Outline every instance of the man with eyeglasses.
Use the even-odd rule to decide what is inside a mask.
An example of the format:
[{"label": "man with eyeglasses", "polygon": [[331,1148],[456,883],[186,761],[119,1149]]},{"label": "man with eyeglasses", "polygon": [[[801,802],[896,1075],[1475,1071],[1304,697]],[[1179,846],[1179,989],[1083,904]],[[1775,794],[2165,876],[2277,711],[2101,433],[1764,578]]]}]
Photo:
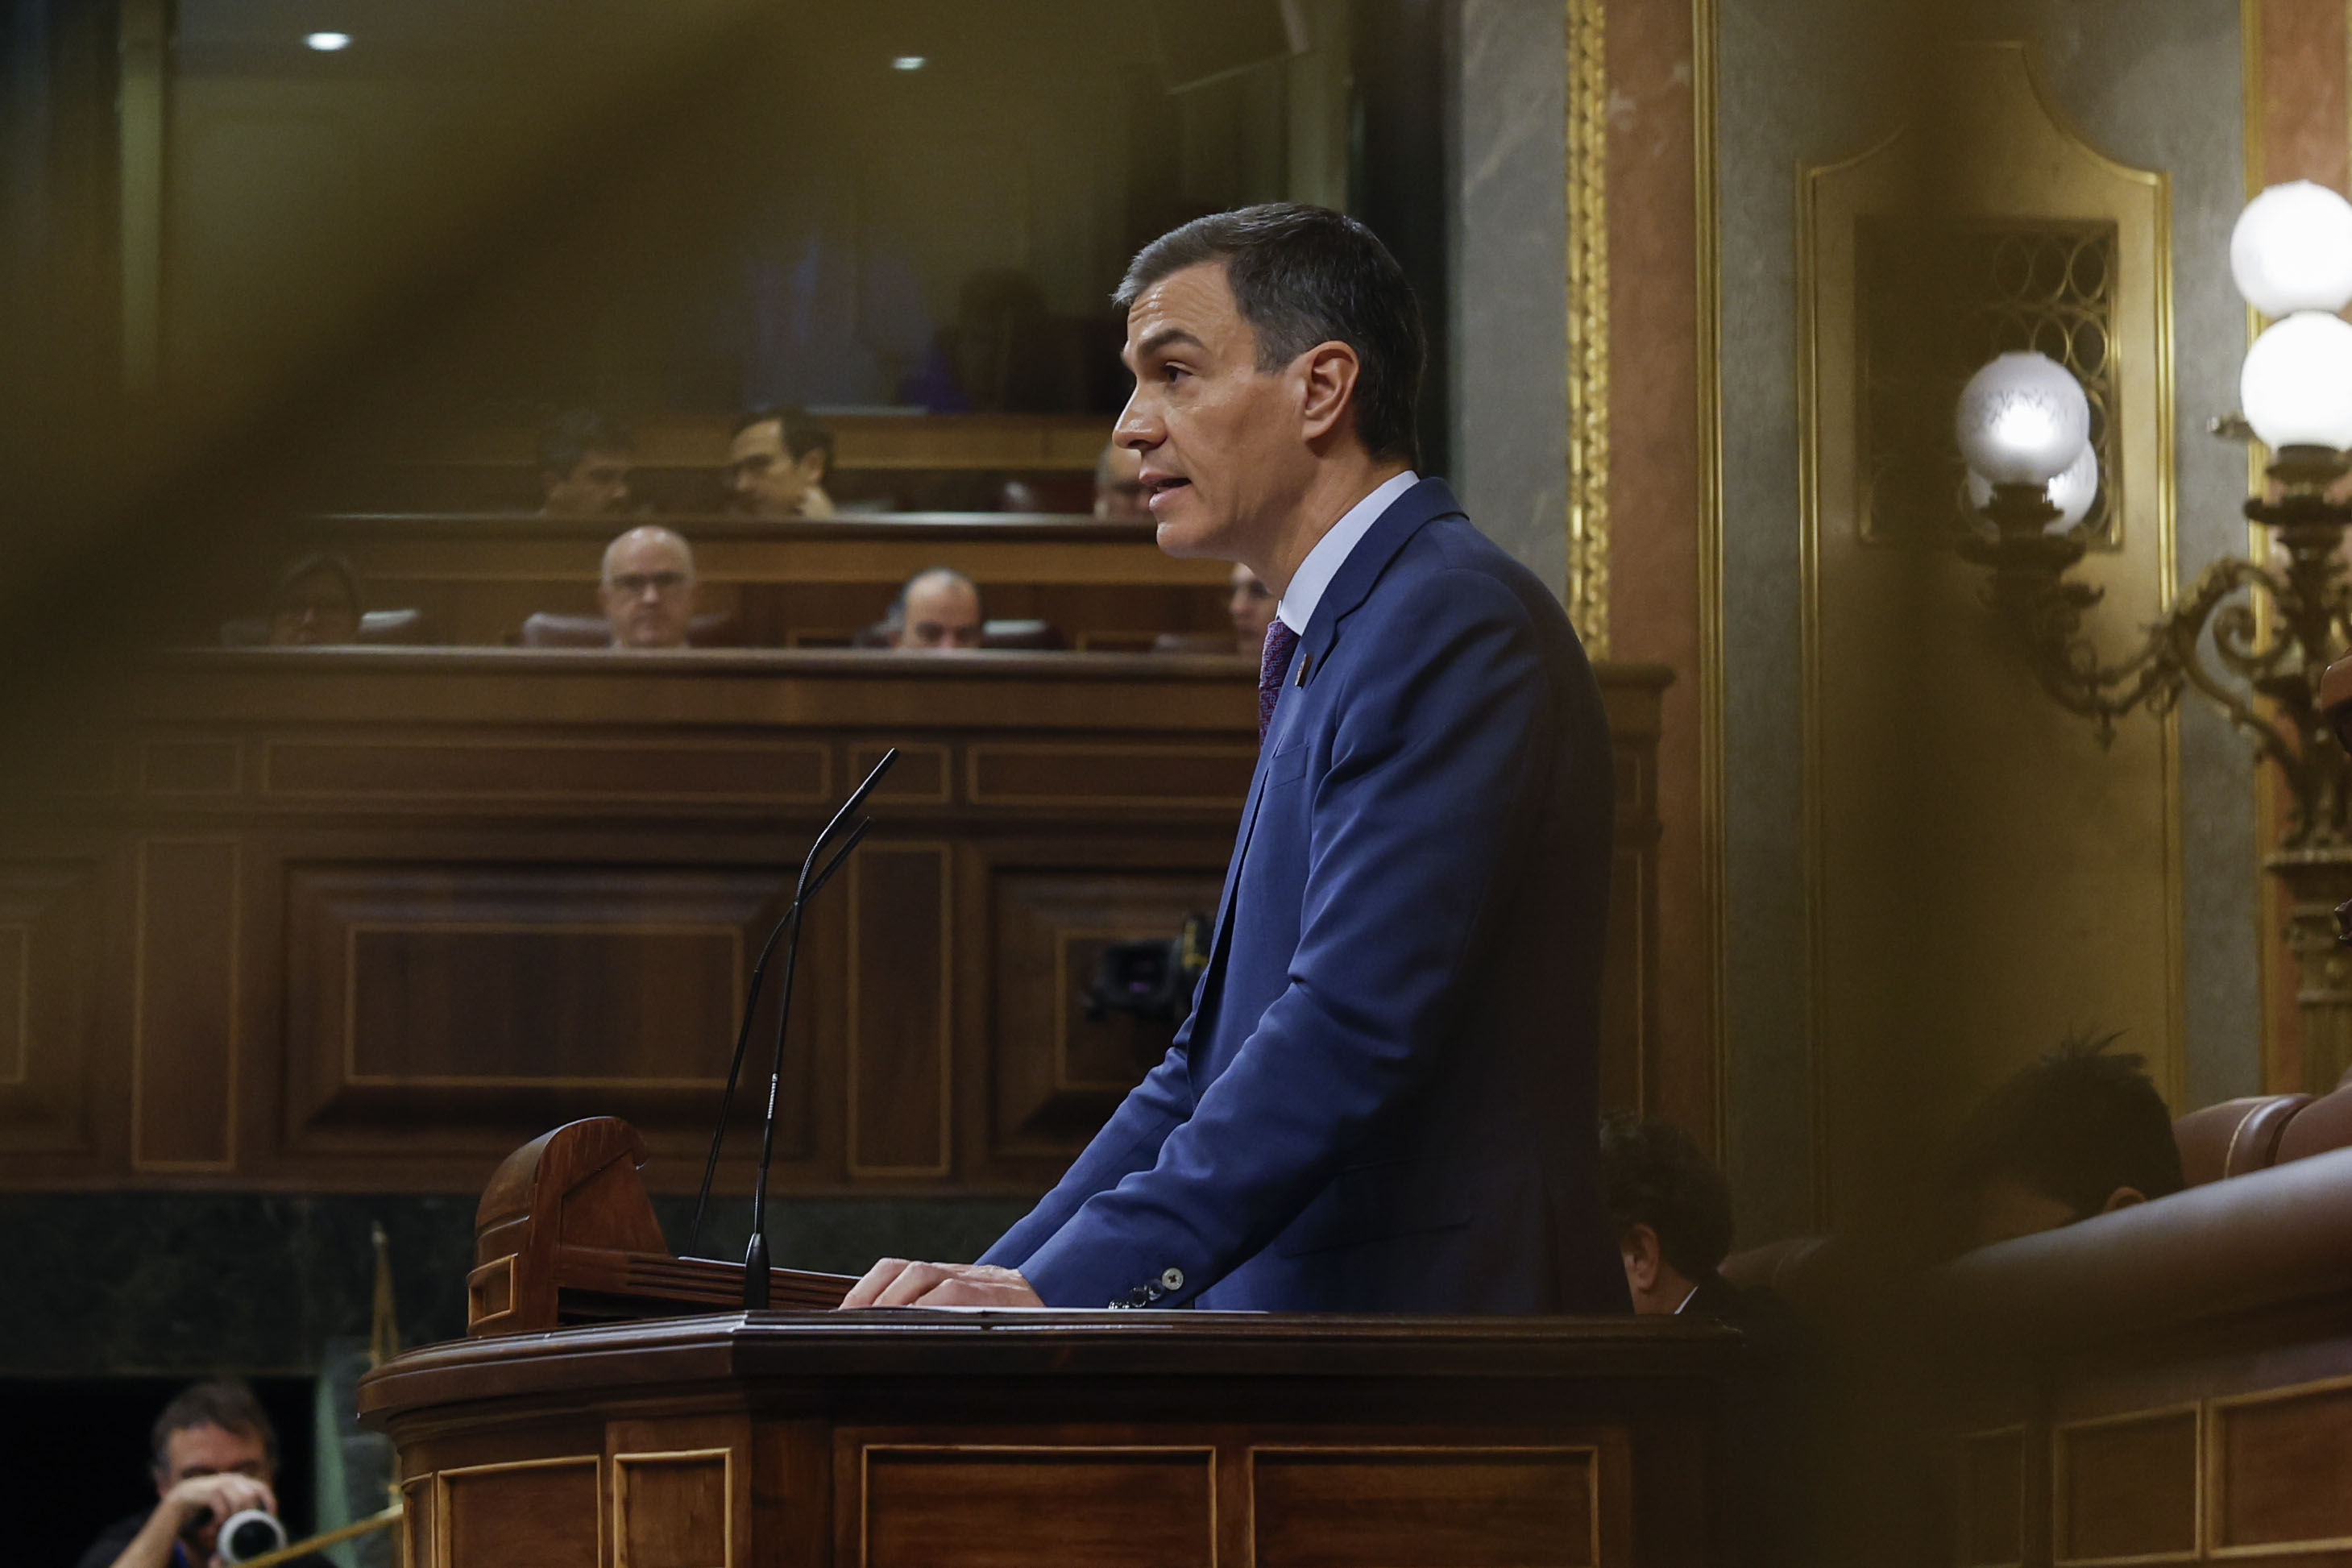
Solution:
[{"label": "man with eyeglasses", "polygon": [[691,549],[682,537],[667,528],[646,524],[623,532],[609,544],[604,558],[599,599],[612,632],[612,647],[635,650],[687,647],[694,612],[696,576]]}]

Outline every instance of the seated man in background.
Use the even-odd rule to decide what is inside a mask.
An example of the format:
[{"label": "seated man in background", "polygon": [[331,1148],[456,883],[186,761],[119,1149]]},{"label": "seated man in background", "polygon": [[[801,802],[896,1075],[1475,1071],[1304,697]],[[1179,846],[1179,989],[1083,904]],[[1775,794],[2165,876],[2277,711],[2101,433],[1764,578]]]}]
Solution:
[{"label": "seated man in background", "polygon": [[1141,453],[1112,443],[1106,446],[1098,458],[1095,474],[1094,517],[1102,521],[1151,521],[1141,478]]},{"label": "seated man in background", "polygon": [[557,416],[543,427],[539,437],[539,460],[543,494],[542,516],[589,516],[620,512],[627,507],[633,437],[623,427],[589,409],[573,409]]},{"label": "seated man in background", "polygon": [[599,599],[612,633],[612,647],[629,649],[665,649],[687,647],[695,608],[696,577],[692,551],[684,538],[665,527],[647,525],[628,530],[611,542],[604,556]]},{"label": "seated man in background", "polygon": [[798,409],[759,409],[744,416],[737,425],[730,449],[728,479],[733,509],[757,517],[824,519],[835,516],[835,505],[824,488],[833,455],[833,436],[824,426]]},{"label": "seated man in background", "polygon": [[2056,1228],[2181,1191],[2186,1183],[2169,1112],[2137,1054],[2105,1054],[2111,1035],[2096,1040],[2071,1039],[1999,1086],[1967,1121],[1955,1140],[1949,1192],[1957,1206],[1955,1239],[1962,1250]]},{"label": "seated man in background", "polygon": [[1743,1293],[1717,1272],[1734,1236],[1732,1205],[1726,1178],[1685,1131],[1671,1123],[1612,1112],[1603,1118],[1601,1132],[1601,1168],[1605,1203],[1637,1315],[1699,1313],[1732,1319],[1743,1315]]},{"label": "seated man in background", "polygon": [[216,1531],[223,1521],[247,1510],[278,1512],[272,1487],[278,1458],[277,1438],[271,1422],[247,1384],[220,1379],[193,1384],[173,1398],[152,1427],[151,1466],[159,1502],[151,1511],[123,1520],[101,1535],[84,1553],[77,1568],[204,1568],[214,1561]]},{"label": "seated man in background", "polygon": [[901,652],[976,649],[981,647],[984,620],[980,592],[971,579],[951,568],[933,567],[919,574],[903,585],[884,623],[884,638],[890,648]]},{"label": "seated man in background", "polygon": [[1267,630],[1276,615],[1278,598],[1260,581],[1247,565],[1236,563],[1232,568],[1229,612],[1234,630],[1236,651],[1255,658],[1263,655]]},{"label": "seated man in background", "polygon": [[362,611],[357,576],[351,565],[339,555],[321,553],[304,557],[289,566],[278,577],[271,602],[268,641],[274,647],[315,647],[353,643],[358,637]]}]

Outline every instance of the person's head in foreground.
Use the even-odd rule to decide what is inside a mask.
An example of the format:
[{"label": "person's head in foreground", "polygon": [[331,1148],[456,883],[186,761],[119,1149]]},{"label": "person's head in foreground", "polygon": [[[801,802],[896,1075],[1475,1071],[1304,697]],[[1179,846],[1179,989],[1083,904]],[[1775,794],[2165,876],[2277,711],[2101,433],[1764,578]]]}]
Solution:
[{"label": "person's head in foreground", "polygon": [[1236,651],[1256,658],[1263,650],[1267,630],[1276,615],[1277,598],[1248,566],[1236,563],[1231,572],[1228,612],[1234,630]]},{"label": "person's head in foreground", "polygon": [[268,642],[275,647],[308,647],[348,644],[357,640],[362,611],[357,577],[350,564],[339,556],[322,553],[305,557],[288,567],[278,579],[272,596]]},{"label": "person's head in foreground", "polygon": [[917,574],[904,584],[886,619],[884,630],[887,647],[901,652],[966,650],[981,647],[983,626],[982,604],[976,585],[966,575],[947,567],[933,567]]},{"label": "person's head in foreground", "polygon": [[1093,516],[1101,521],[1149,521],[1151,515],[1144,501],[1144,492],[1140,476],[1141,459],[1138,453],[1113,441],[1103,448],[1096,467]]},{"label": "person's head in foreground", "polygon": [[542,429],[539,441],[539,462],[543,495],[542,513],[552,516],[590,516],[621,511],[627,506],[633,439],[627,431],[592,410],[574,409],[557,416]]},{"label": "person's head in foreground", "polygon": [[733,434],[727,473],[733,507],[756,516],[774,518],[830,518],[835,507],[824,488],[832,460],[833,435],[821,424],[798,409],[761,409],[743,416]]},{"label": "person's head in foreground", "polygon": [[272,1488],[278,1455],[275,1429],[250,1389],[241,1382],[221,1380],[198,1383],[184,1390],[163,1410],[152,1428],[151,1466],[160,1504],[146,1528],[179,1540],[194,1563],[211,1560],[218,1525],[235,1514],[253,1509],[277,1513]]},{"label": "person's head in foreground", "polygon": [[2179,1192],[2186,1184],[2169,1112],[2137,1055],[2107,1052],[2113,1035],[2095,1040],[2072,1039],[1997,1087],[1963,1126],[1954,1141],[1949,1189],[1956,1206],[1956,1241],[1965,1249],[2056,1228]]},{"label": "person's head in foreground", "polygon": [[686,647],[695,610],[696,577],[692,552],[684,538],[666,528],[648,525],[627,530],[610,542],[604,557],[599,598],[616,648],[666,649]]},{"label": "person's head in foreground", "polygon": [[1668,1316],[1680,1311],[1702,1285],[1716,1279],[1733,1237],[1733,1214],[1727,1180],[1687,1132],[1669,1123],[1613,1112],[1603,1118],[1601,1132],[1601,1167],[1606,1212],[1616,1239],[1635,1312]]},{"label": "person's head in foreground", "polygon": [[1163,551],[1243,562],[1267,583],[1286,583],[1319,532],[1367,490],[1416,463],[1415,404],[1426,352],[1419,309],[1400,266],[1366,226],[1340,213],[1289,204],[1269,204],[1198,218],[1150,243],[1134,259],[1114,300],[1128,311],[1124,356],[1136,382],[1113,438],[1141,458],[1140,481]]}]

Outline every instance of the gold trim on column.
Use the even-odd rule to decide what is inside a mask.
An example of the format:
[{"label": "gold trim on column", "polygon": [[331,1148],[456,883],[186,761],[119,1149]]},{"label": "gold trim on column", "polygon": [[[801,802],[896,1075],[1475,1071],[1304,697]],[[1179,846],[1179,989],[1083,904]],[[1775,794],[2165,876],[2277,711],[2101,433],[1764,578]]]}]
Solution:
[{"label": "gold trim on column", "polygon": [[1718,1162],[1728,1153],[1726,1074],[1727,934],[1725,907],[1725,690],[1722,564],[1724,521],[1719,201],[1716,141],[1717,126],[1717,0],[1692,0],[1696,250],[1696,357],[1698,440],[1699,831],[1700,877],[1706,1008],[1703,1037],[1707,1051],[1712,1137]]},{"label": "gold trim on column", "polygon": [[1567,444],[1568,610],[1591,658],[1609,657],[1609,272],[1605,191],[1608,121],[1604,0],[1570,0],[1567,19],[1567,233],[1568,439]]}]

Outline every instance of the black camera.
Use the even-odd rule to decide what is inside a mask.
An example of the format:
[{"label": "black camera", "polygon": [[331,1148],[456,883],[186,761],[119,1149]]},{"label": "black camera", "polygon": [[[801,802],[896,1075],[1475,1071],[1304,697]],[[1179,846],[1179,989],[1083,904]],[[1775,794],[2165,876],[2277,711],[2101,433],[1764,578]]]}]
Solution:
[{"label": "black camera", "polygon": [[1188,914],[1178,936],[1171,940],[1109,943],[1100,953],[1094,980],[1083,997],[1087,1018],[1098,1022],[1113,1011],[1169,1026],[1181,1025],[1189,1015],[1195,984],[1207,962],[1208,916]]}]

